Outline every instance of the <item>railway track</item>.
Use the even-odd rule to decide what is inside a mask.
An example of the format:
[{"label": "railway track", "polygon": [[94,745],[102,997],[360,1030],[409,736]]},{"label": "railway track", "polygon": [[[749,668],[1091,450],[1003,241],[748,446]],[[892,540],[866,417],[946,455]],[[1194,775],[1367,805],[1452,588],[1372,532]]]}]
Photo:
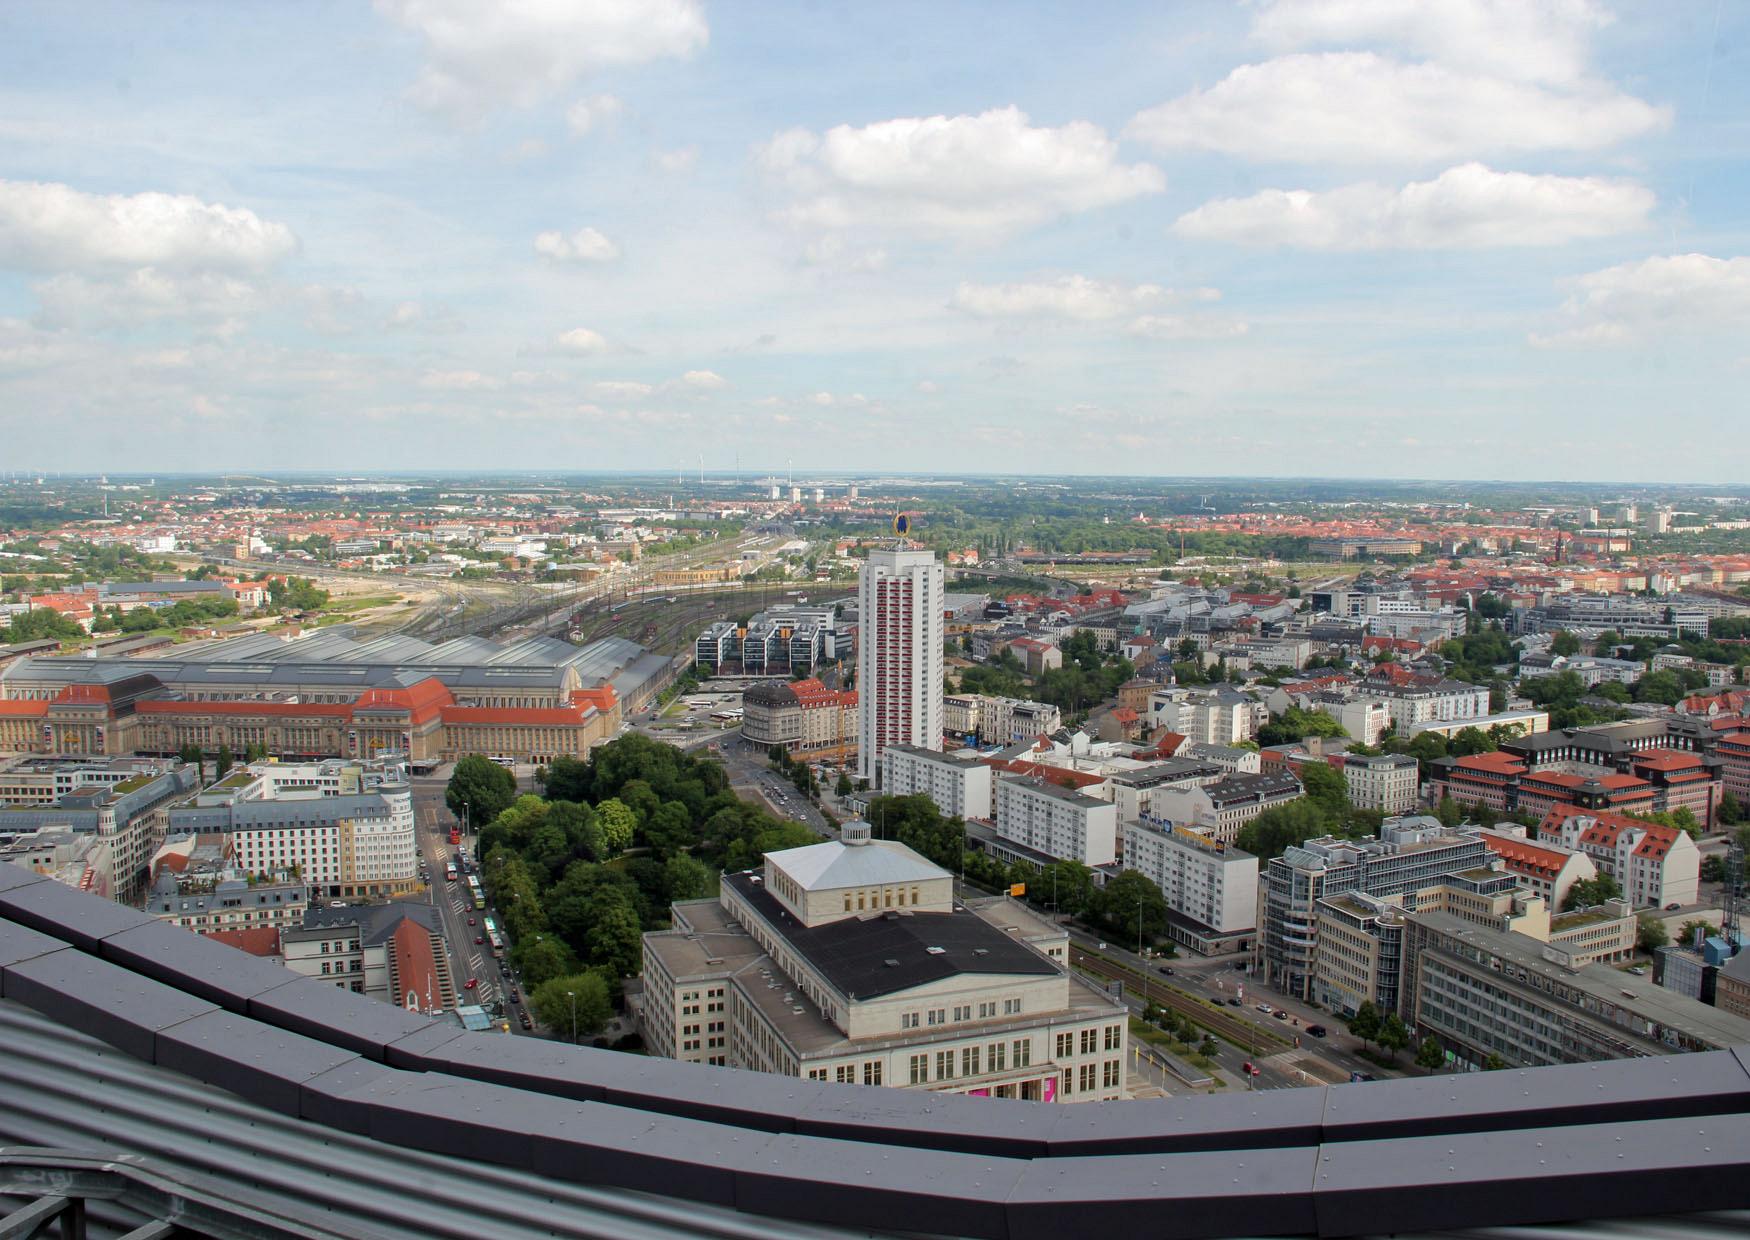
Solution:
[{"label": "railway track", "polygon": [[1237,1011],[1220,1008],[1153,980],[1100,956],[1072,947],[1072,964],[1103,980],[1119,981],[1146,1001],[1180,1013],[1238,1048],[1254,1048],[1262,1055],[1293,1045],[1279,1031],[1237,1015]]}]

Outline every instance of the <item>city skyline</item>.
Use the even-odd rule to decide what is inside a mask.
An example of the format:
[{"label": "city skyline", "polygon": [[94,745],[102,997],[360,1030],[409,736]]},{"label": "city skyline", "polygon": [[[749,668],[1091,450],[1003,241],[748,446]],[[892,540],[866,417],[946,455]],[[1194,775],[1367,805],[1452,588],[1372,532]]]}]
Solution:
[{"label": "city skyline", "polygon": [[478,11],[429,0],[274,11],[11,6],[0,19],[7,119],[0,127],[0,429],[18,463],[47,470],[326,469],[338,458],[424,470],[517,467],[535,454],[576,471],[665,468],[709,445],[812,473],[849,458],[876,473],[914,462],[919,445],[994,474],[1057,472],[1189,475],[1354,476],[1358,450],[1378,474],[1444,478],[1728,481],[1745,473],[1733,428],[1750,289],[1742,221],[1746,15],[1720,6],[1647,12],[1623,5],[1311,3],[1111,8],[1104,23],[1027,11],[996,27],[973,5],[829,14],[782,4],[750,12],[674,0],[626,14],[610,4],[532,4]]}]

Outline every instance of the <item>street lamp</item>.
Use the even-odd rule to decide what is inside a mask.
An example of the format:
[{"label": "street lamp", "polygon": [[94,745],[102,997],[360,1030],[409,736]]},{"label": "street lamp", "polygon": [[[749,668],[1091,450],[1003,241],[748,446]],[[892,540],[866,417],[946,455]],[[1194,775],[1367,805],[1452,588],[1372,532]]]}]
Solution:
[{"label": "street lamp", "polygon": [[566,996],[570,1002],[572,1035],[574,1045],[576,1045],[577,1039],[577,1025],[575,999],[575,993],[571,991],[566,991]]}]

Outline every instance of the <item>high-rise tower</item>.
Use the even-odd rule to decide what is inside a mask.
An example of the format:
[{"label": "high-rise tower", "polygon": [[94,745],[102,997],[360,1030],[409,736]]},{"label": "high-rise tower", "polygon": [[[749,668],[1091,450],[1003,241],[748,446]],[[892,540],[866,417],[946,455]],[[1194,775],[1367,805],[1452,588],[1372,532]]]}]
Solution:
[{"label": "high-rise tower", "polygon": [[872,550],[859,575],[859,645],[857,686],[859,702],[859,776],[874,781],[884,748],[899,743],[939,750],[942,742],[944,607],[944,569],[931,551],[897,548]]}]

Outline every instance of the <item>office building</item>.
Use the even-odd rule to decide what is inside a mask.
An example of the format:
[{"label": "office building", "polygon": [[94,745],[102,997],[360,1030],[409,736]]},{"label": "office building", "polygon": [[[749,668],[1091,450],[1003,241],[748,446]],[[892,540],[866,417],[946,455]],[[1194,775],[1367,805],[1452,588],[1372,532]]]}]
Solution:
[{"label": "office building", "polygon": [[956,904],[952,876],[898,842],[871,840],[868,823],[846,823],[841,840],[768,854],[760,870],[725,875],[718,900],[677,903],[672,930],[645,934],[641,1022],[652,1055],[824,1081],[1049,1102],[1113,1099],[1124,1096],[1128,1016],[1120,1003],[1070,973],[1066,932],[1010,900]]},{"label": "office building", "polygon": [[1538,1066],[1733,1048],[1750,1042],[1750,1021],[1661,988],[1652,981],[1597,962],[1571,968],[1563,950],[1523,935],[1478,925],[1445,912],[1412,915],[1405,936],[1401,1013],[1418,1037],[1435,1036],[1447,1050],[1475,1067],[1496,1056],[1510,1066]]},{"label": "office building", "polygon": [[1378,839],[1355,841],[1324,837],[1291,847],[1264,867],[1260,882],[1260,921],[1256,955],[1272,986],[1302,998],[1311,998],[1318,938],[1317,901],[1353,892],[1371,896],[1408,896],[1439,885],[1450,874],[1488,868],[1490,852],[1477,831],[1451,831],[1429,816],[1420,816],[1386,822]]},{"label": "office building", "polygon": [[1208,834],[1152,818],[1124,823],[1123,866],[1143,874],[1161,890],[1169,910],[1169,932],[1176,943],[1204,954],[1248,948],[1257,926],[1258,858]]},{"label": "office building", "polygon": [[990,820],[993,810],[992,792],[994,768],[970,755],[953,754],[912,746],[891,746],[885,756],[885,793],[896,796],[927,795],[944,816],[971,819]]},{"label": "office building", "polygon": [[172,762],[158,773],[142,772],[120,783],[82,784],[58,796],[54,802],[0,809],[0,841],[45,831],[63,830],[96,837],[107,844],[113,876],[113,899],[136,903],[147,887],[149,860],[165,836],[171,808],[196,788],[199,776],[193,766]]},{"label": "office building", "polygon": [[932,551],[878,548],[871,551],[859,574],[859,639],[857,688],[859,696],[859,777],[876,782],[880,758],[887,748],[899,744],[939,750],[943,733],[943,624],[944,570]]}]

